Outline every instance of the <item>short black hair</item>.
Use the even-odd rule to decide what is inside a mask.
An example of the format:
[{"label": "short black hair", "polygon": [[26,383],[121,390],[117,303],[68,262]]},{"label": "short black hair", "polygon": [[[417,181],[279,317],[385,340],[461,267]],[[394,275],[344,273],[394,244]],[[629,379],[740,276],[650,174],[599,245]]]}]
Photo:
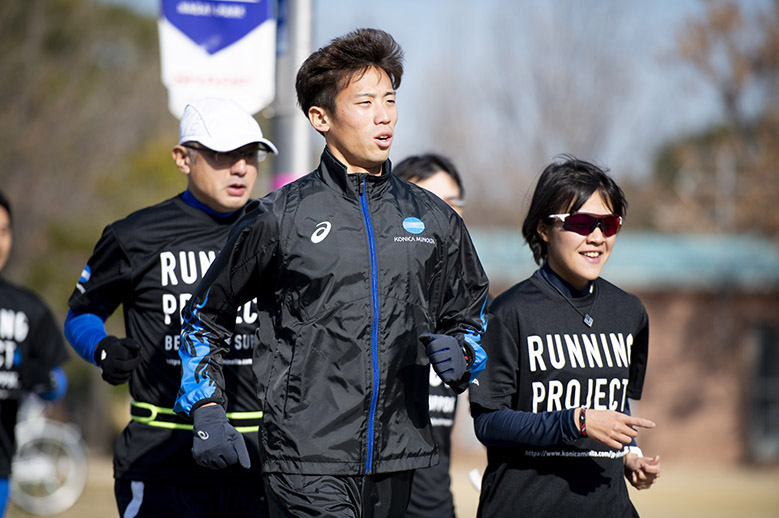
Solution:
[{"label": "short black hair", "polygon": [[11,206],[9,201],[2,191],[0,191],[0,207],[4,208],[7,212],[9,217],[9,220],[12,224],[13,220]]},{"label": "short black hair", "polygon": [[547,245],[538,233],[538,226],[551,214],[577,212],[596,190],[601,194],[606,204],[612,212],[624,218],[627,210],[627,201],[623,191],[608,174],[608,170],[568,154],[559,156],[542,171],[536,186],[528,213],[522,225],[522,233],[533,253],[535,262],[540,265],[547,257]]},{"label": "short black hair", "polygon": [[335,101],[338,93],[346,87],[354,76],[363,74],[372,67],[383,70],[388,76],[394,89],[399,88],[403,71],[403,52],[400,46],[389,33],[378,29],[362,28],[353,31],[341,37],[331,40],[329,44],[312,53],[303,63],[297,73],[295,84],[298,102],[304,114],[308,117],[308,111],[313,106],[319,106],[333,113],[335,109]]},{"label": "short black hair", "polygon": [[465,193],[460,174],[452,162],[447,158],[439,154],[431,153],[426,154],[409,156],[397,164],[393,166],[392,171],[393,174],[408,181],[414,182],[427,179],[440,171],[451,177],[458,187],[460,199],[464,197]]}]

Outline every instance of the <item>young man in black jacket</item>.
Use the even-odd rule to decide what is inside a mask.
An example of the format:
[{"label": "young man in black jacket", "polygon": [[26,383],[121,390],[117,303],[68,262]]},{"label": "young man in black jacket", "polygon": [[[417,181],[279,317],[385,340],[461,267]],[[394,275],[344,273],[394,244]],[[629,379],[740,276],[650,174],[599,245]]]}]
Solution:
[{"label": "young man in black jacket", "polygon": [[314,128],[325,137],[326,146],[317,170],[253,203],[184,309],[181,348],[183,378],[175,410],[193,416],[196,436],[194,454],[200,463],[235,462],[243,441],[226,420],[223,408],[228,398],[222,387],[221,359],[232,332],[234,308],[255,297],[274,322],[273,330],[261,329],[253,364],[264,418],[260,433],[265,484],[272,516],[403,516],[414,470],[438,462],[428,414],[428,378],[429,362],[445,382],[461,392],[484,366],[486,358],[478,342],[486,324],[484,313],[488,282],[462,220],[437,196],[392,176],[388,157],[397,118],[395,95],[402,73],[402,51],[393,38],[381,30],[361,29],[339,38],[312,54],[299,69],[296,84],[299,104]]}]

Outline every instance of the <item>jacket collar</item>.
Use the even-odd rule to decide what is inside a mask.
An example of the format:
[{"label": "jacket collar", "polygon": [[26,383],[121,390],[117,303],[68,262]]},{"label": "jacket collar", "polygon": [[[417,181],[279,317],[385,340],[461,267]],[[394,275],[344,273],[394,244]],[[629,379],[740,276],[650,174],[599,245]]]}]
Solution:
[{"label": "jacket collar", "polygon": [[329,149],[325,146],[318,171],[325,184],[336,190],[343,192],[348,198],[359,199],[362,185],[364,181],[366,192],[371,196],[384,192],[390,185],[389,178],[391,174],[391,163],[389,159],[382,165],[382,171],[380,175],[373,175],[365,173],[357,173],[349,174],[345,165],[335,158]]}]

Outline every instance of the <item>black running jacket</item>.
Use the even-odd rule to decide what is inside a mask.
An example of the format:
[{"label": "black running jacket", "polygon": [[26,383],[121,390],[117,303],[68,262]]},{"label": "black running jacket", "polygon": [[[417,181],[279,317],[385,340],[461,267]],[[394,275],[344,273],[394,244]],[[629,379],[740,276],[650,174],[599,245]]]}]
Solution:
[{"label": "black running jacket", "polygon": [[[428,413],[429,361],[418,338],[424,332],[443,333],[456,337],[461,345],[475,353],[474,373],[482,368],[487,358],[479,344],[486,322],[487,279],[462,219],[435,195],[390,174],[390,161],[385,162],[382,175],[352,174],[326,148],[317,170],[251,203],[246,216],[236,224],[228,241],[184,309],[181,348],[183,377],[175,410],[185,415],[206,402],[225,404],[221,364],[235,321],[235,309],[243,302],[257,297],[258,306],[270,312],[273,328],[260,328],[253,359],[264,420],[260,432],[263,468],[267,472],[348,475],[392,472],[431,466],[438,461]],[[461,392],[468,383],[468,373],[458,388]]]}]

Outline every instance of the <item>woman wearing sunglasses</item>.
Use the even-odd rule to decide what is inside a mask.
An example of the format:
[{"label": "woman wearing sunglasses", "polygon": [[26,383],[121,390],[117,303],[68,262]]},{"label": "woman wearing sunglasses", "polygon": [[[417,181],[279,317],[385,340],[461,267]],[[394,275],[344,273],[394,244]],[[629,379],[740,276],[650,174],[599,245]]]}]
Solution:
[{"label": "woman wearing sunglasses", "polygon": [[522,231],[540,269],[495,299],[482,343],[489,357],[485,371],[470,388],[470,401],[477,437],[487,446],[488,464],[483,478],[479,509],[480,517],[535,516],[637,517],[622,476],[638,489],[649,488],[660,474],[660,457],[646,458],[634,442],[640,429],[655,427],[653,421],[630,415],[628,399],[640,399],[644,379],[648,345],[648,318],[640,300],[599,277],[610,255],[628,206],[623,192],[605,171],[593,164],[566,155],[545,168],[538,181]]}]

